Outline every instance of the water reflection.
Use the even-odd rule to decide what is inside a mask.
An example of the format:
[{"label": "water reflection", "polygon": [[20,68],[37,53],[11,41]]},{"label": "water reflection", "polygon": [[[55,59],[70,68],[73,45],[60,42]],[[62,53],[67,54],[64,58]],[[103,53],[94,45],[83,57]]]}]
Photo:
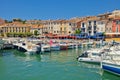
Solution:
[{"label": "water reflection", "polygon": [[30,61],[34,60],[41,61],[41,55],[39,54],[31,55],[27,55],[23,52],[21,52],[17,50],[13,50],[15,49],[11,50],[2,50],[0,54],[2,54],[0,55],[4,57],[12,55],[16,58],[20,59],[24,61]]}]

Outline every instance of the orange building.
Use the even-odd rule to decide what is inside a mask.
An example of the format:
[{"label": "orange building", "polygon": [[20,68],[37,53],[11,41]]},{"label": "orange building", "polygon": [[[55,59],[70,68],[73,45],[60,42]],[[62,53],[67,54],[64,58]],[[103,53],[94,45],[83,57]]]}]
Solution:
[{"label": "orange building", "polygon": [[120,33],[120,19],[114,19],[113,22],[112,27],[112,31],[115,33]]}]

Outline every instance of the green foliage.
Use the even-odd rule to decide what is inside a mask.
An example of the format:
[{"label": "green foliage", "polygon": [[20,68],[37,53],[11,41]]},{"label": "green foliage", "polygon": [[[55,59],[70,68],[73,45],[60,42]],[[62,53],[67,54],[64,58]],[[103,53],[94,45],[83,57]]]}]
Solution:
[{"label": "green foliage", "polygon": [[32,36],[32,33],[28,32],[24,33],[20,32],[10,32],[5,34],[7,35],[5,36],[10,37],[27,37]]},{"label": "green foliage", "polygon": [[38,35],[38,31],[36,29],[34,32],[35,37],[36,36]]},{"label": "green foliage", "polygon": [[5,23],[12,23],[12,21],[6,20],[5,19]]},{"label": "green foliage", "polygon": [[27,23],[26,22],[26,20],[22,21],[23,24]]},{"label": "green foliage", "polygon": [[16,19],[13,19],[13,21],[23,22],[22,21],[22,19],[18,19],[20,18]]},{"label": "green foliage", "polygon": [[102,33],[104,37],[106,33],[104,32],[102,32]]},{"label": "green foliage", "polygon": [[28,36],[32,36],[32,33],[28,32],[27,31],[26,36],[30,37]]},{"label": "green foliage", "polygon": [[75,32],[75,34],[80,34],[81,32],[78,28]]},{"label": "green foliage", "polygon": [[1,36],[4,37],[4,35],[5,34],[1,33]]}]

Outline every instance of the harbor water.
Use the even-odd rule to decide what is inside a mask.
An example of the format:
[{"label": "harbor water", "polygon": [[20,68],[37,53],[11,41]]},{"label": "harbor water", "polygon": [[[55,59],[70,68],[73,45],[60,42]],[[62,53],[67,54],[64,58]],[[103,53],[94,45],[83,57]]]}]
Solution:
[{"label": "harbor water", "polygon": [[0,51],[0,80],[120,80],[120,77],[104,71],[102,69],[101,71],[100,65],[93,64],[87,63],[79,62],[76,60],[77,56],[78,56],[85,50],[83,49],[75,49],[63,51],[56,51],[48,52],[41,54],[31,55],[26,55],[22,52],[20,52],[16,50],[12,49],[14,50],[4,50]]}]

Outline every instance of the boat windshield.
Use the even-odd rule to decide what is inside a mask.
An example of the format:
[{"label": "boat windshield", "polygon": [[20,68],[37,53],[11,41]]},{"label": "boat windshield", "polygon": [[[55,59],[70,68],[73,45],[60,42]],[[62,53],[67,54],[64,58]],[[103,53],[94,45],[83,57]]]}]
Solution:
[{"label": "boat windshield", "polygon": [[88,54],[88,52],[85,52],[81,54],[80,57],[88,57],[89,52]]},{"label": "boat windshield", "polygon": [[101,56],[101,54],[99,53],[92,53],[93,56]]}]

